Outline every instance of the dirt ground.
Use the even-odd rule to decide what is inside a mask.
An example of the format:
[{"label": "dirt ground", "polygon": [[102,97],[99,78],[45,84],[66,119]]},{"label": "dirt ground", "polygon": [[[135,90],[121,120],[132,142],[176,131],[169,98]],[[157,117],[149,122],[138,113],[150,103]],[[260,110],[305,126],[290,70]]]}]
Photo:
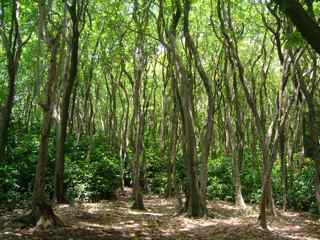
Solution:
[{"label": "dirt ground", "polygon": [[191,219],[181,215],[176,215],[175,206],[175,201],[162,199],[156,196],[149,196],[145,198],[145,203],[146,211],[137,211],[129,209],[131,204],[128,200],[128,196],[123,195],[118,201],[104,201],[97,203],[76,203],[72,205],[60,205],[55,207],[56,213],[62,218],[66,225],[66,227],[55,229],[24,228],[20,225],[11,221],[16,217],[25,213],[25,210],[17,209],[13,211],[0,210],[0,239],[32,239],[36,240],[45,239],[87,240],[102,239],[110,239],[121,240],[130,239],[137,240],[144,239],[148,240],[155,239],[196,239],[225,240],[253,240],[257,239],[267,240],[271,239],[284,240],[313,240],[320,239],[320,222],[310,215],[305,213],[289,212],[278,212],[278,217],[269,218],[269,231],[263,230],[257,225],[257,211],[252,207],[248,207],[247,211],[241,211],[233,206],[232,204],[220,201],[208,202],[208,208],[210,217],[203,219]]}]

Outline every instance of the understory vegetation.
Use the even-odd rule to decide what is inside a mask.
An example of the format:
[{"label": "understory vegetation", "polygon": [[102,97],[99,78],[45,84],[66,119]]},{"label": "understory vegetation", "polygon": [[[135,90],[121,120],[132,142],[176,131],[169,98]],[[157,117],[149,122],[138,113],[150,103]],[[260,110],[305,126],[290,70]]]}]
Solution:
[{"label": "understory vegetation", "polygon": [[[115,198],[117,193],[121,186],[121,162],[118,149],[114,149],[106,144],[106,139],[102,136],[96,136],[89,138],[84,137],[79,140],[74,136],[70,135],[66,142],[65,169],[65,178],[64,182],[68,201],[84,201],[95,202],[99,200]],[[0,201],[2,206],[13,208],[22,204],[26,205],[31,201],[33,180],[35,175],[35,168],[37,156],[37,148],[39,143],[38,134],[39,129],[34,129],[32,133],[18,133],[9,139],[11,148],[9,156],[11,164],[7,164],[0,169],[1,186]],[[288,173],[290,185],[288,196],[288,205],[290,209],[306,211],[317,213],[318,210],[314,193],[314,167],[310,159],[306,159],[302,166],[298,166]],[[213,152],[208,164],[208,199],[213,200],[219,200],[234,201],[234,190],[232,176],[232,159],[224,153],[223,148]],[[167,168],[166,161],[161,156],[159,146],[152,144],[145,146],[145,163],[146,173],[145,185],[146,193],[158,194],[165,197],[167,184]],[[258,204],[261,196],[261,170],[252,166],[252,156],[249,149],[245,153],[243,165],[245,165],[241,174],[243,189],[243,195],[247,203]],[[273,170],[273,180],[274,196],[276,204],[280,209],[283,203],[281,181],[280,166],[277,162]],[[47,191],[53,199],[54,191],[52,184],[54,173],[54,160],[55,142],[49,148],[49,159],[46,179],[47,183]],[[127,186],[132,186],[132,178],[130,174],[131,169],[130,162],[133,158],[132,152],[128,154],[128,164],[125,170],[124,180]],[[177,155],[177,182],[182,182],[184,177],[182,154]],[[296,163],[300,158],[300,154],[294,156]],[[51,136],[54,140],[54,131]]]}]

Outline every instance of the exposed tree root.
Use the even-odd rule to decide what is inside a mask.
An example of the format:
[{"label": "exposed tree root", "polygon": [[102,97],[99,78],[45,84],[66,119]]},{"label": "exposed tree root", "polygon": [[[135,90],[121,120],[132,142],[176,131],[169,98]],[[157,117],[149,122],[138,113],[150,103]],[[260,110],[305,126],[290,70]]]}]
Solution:
[{"label": "exposed tree root", "polygon": [[26,215],[20,217],[14,220],[17,221],[15,222],[21,223],[26,227],[31,226],[35,226],[39,228],[45,229],[49,227],[61,227],[65,226],[65,225],[61,219],[55,214],[51,205],[47,203],[43,202],[41,202],[36,204],[31,212]]}]

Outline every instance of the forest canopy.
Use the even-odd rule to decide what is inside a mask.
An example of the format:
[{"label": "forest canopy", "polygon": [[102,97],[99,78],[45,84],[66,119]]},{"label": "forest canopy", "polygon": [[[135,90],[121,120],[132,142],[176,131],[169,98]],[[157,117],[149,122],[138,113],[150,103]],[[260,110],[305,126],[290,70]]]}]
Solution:
[{"label": "forest canopy", "polygon": [[0,0],[0,207],[7,208],[25,207],[32,211],[22,219],[34,226],[45,216],[51,224],[59,226],[64,222],[54,213],[53,204],[80,202],[96,202],[107,199],[116,199],[125,188],[132,188],[131,203],[133,209],[145,210],[144,196],[150,194],[179,199],[178,213],[198,218],[211,215],[207,203],[212,200],[232,201],[237,208],[244,210],[250,205],[257,205],[259,210],[258,220],[261,227],[267,229],[267,215],[276,216],[276,209],[306,211],[319,215],[320,199],[320,98],[319,83],[320,25],[320,1],[312,0],[197,0],[94,0],[37,1],[23,0]]}]

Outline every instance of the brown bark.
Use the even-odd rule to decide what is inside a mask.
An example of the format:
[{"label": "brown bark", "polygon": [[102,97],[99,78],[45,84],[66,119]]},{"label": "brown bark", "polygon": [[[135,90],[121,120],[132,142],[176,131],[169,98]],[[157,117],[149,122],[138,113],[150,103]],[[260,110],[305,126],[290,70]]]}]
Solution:
[{"label": "brown bark", "polygon": [[[225,84],[226,94],[226,101],[227,103],[225,107],[226,137],[226,153],[232,158],[233,174],[233,181],[235,193],[235,205],[241,209],[245,209],[246,207],[242,194],[241,189],[241,179],[240,175],[241,169],[241,165],[243,154],[243,134],[241,129],[242,119],[240,112],[240,107],[238,99],[238,94],[237,92],[235,71],[232,67],[233,73],[233,88],[230,87],[228,72],[228,60],[229,59],[225,58],[225,63],[223,79]],[[234,110],[236,115],[236,126],[234,127],[232,122],[231,113],[232,106],[234,106]]]},{"label": "brown bark", "polygon": [[55,196],[58,203],[63,203],[67,201],[65,197],[64,182],[64,172],[65,150],[65,143],[67,135],[67,129],[69,117],[69,110],[71,95],[75,79],[77,75],[78,59],[78,53],[79,39],[80,35],[78,27],[79,15],[78,9],[79,7],[76,0],[72,0],[72,4],[69,8],[69,12],[71,16],[72,24],[72,30],[71,53],[70,72],[68,76],[67,81],[63,83],[64,89],[61,106],[60,119],[59,135],[57,143],[57,152],[55,170]]},{"label": "brown bark", "polygon": [[[196,170],[197,155],[196,152],[196,139],[194,126],[193,109],[193,81],[192,76],[183,63],[181,58],[175,47],[176,43],[176,28],[181,15],[181,5],[180,0],[176,0],[175,3],[175,13],[173,16],[170,32],[167,33],[168,39],[168,49],[170,53],[171,62],[174,63],[175,71],[178,80],[180,80],[180,88],[176,87],[178,90],[179,105],[182,121],[183,143],[183,154],[186,176],[186,199],[185,210],[189,216],[196,217],[203,217],[206,213],[206,206],[198,185],[198,178]],[[178,87],[178,82],[173,83]],[[185,24],[188,20],[186,17]],[[175,78],[171,79],[175,81]]]},{"label": "brown bark", "polygon": [[[134,155],[133,168],[133,196],[134,202],[132,208],[137,209],[144,209],[143,197],[141,185],[141,175],[143,151],[144,135],[144,124],[145,120],[144,111],[142,102],[141,97],[142,88],[145,87],[143,83],[146,64],[145,41],[146,40],[145,35],[146,28],[148,23],[150,2],[144,0],[140,6],[138,0],[134,0],[134,7],[133,18],[138,30],[134,55],[134,72],[133,95],[133,113],[131,126],[132,130],[135,129],[134,134],[132,134],[132,142]],[[138,8],[141,8],[145,10],[141,13],[141,16],[139,16]]]},{"label": "brown bark", "polygon": [[[177,80],[171,80],[171,87],[172,95],[173,107],[171,115],[171,140],[170,147],[171,145],[169,160],[168,164],[167,197],[169,198],[177,194],[176,179],[176,160],[177,152],[178,132],[179,124],[178,111],[178,107],[177,90],[175,84],[172,83],[176,81]],[[169,67],[170,71],[170,78],[175,78],[175,76],[172,67]]]},{"label": "brown bark", "polygon": [[34,184],[32,199],[32,211],[31,215],[33,224],[36,224],[43,217],[53,225],[62,225],[61,221],[54,213],[49,203],[48,202],[47,195],[45,191],[45,177],[46,167],[48,160],[48,146],[49,142],[52,119],[54,96],[56,87],[57,79],[57,52],[59,44],[59,37],[60,33],[58,33],[55,39],[50,39],[50,44],[48,44],[50,51],[50,62],[48,72],[48,79],[45,88],[45,100],[40,104],[43,110],[42,131],[41,129],[40,143],[37,162],[36,173]]},{"label": "brown bark", "polygon": [[[250,108],[255,122],[258,137],[262,154],[263,164],[262,194],[260,202],[260,212],[258,220],[262,228],[267,228],[266,217],[266,206],[270,208],[272,214],[274,214],[274,205],[272,197],[272,182],[271,175],[274,162],[276,158],[277,147],[279,135],[278,127],[284,124],[291,104],[287,104],[285,114],[280,114],[279,109],[281,109],[284,96],[284,92],[288,81],[290,67],[291,63],[287,61],[283,69],[283,74],[277,98],[274,105],[275,109],[274,115],[267,131],[265,130],[263,114],[259,114],[255,99],[249,89],[247,80],[245,76],[245,70],[241,62],[238,52],[237,39],[235,39],[235,34],[230,14],[230,2],[225,3],[219,0],[218,0],[217,7],[218,16],[220,23],[220,28],[223,36],[224,42],[221,42],[231,51],[231,56],[230,61],[234,63],[235,68],[237,69],[239,78],[245,97]],[[263,68],[263,80],[266,78],[267,74]]]},{"label": "brown bark", "polygon": [[55,94],[57,86],[58,75],[57,72],[57,55],[60,42],[62,24],[56,25],[52,25],[53,29],[53,33],[47,31],[47,26],[45,27],[46,22],[49,13],[44,0],[39,1],[39,38],[46,43],[50,54],[50,59],[48,67],[48,78],[45,84],[44,97],[43,102],[40,102],[43,112],[42,127],[40,137],[40,144],[38,154],[36,170],[32,198],[32,202],[31,223],[46,227],[50,225],[60,226],[64,224],[54,213],[52,207],[48,201],[48,197],[45,191],[45,179],[46,167],[48,160],[48,149],[52,119],[53,110],[55,99]]},{"label": "brown bark", "polygon": [[203,66],[197,49],[191,36],[189,29],[189,15],[191,4],[190,0],[184,0],[184,35],[186,39],[186,45],[188,49],[189,49],[195,60],[196,68],[199,74],[205,88],[208,100],[207,109],[207,118],[205,126],[204,126],[200,144],[201,154],[200,187],[202,195],[204,201],[207,196],[208,168],[208,159],[210,151],[212,140],[213,134],[214,112],[214,105],[215,99],[213,93],[212,84],[210,79]]}]

